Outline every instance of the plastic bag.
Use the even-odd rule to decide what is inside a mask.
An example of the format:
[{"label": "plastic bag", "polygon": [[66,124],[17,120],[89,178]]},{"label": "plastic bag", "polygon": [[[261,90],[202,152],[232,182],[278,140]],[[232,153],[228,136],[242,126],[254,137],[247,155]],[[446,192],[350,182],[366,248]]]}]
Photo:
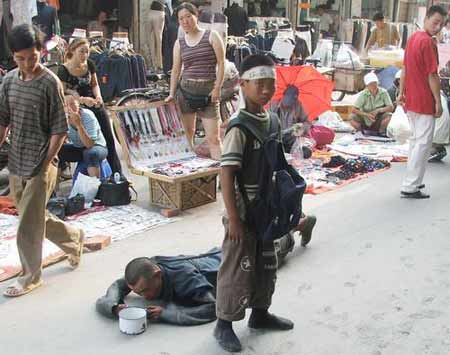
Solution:
[{"label": "plastic bag", "polygon": [[438,144],[446,144],[450,143],[450,115],[447,103],[447,99],[441,93],[441,102],[443,110],[442,116],[436,119],[435,124],[435,130],[434,134],[433,143]]},{"label": "plastic bag", "polygon": [[302,150],[303,144],[303,140],[304,138],[300,136],[299,136],[297,137],[296,137],[295,141],[291,149],[290,153],[292,156],[294,160],[294,165],[302,160],[304,156],[303,155],[303,148]]},{"label": "plastic bag", "polygon": [[320,60],[322,66],[328,67],[332,65],[332,60],[333,40],[321,39],[318,43],[316,48],[310,59]]},{"label": "plastic bag", "polygon": [[97,177],[93,177],[87,176],[81,173],[80,172],[72,188],[69,198],[71,198],[79,194],[83,195],[85,198],[85,202],[89,207],[92,202],[96,196],[101,182]]},{"label": "plastic bag", "polygon": [[404,144],[408,140],[411,135],[411,131],[408,118],[402,106],[398,105],[395,111],[392,116],[389,124],[387,128],[387,135],[392,138],[399,142],[400,144]]},{"label": "plastic bag", "polygon": [[333,67],[338,68],[345,68],[355,70],[364,68],[364,66],[361,62],[360,57],[351,49],[349,45],[345,44],[342,44],[337,53],[335,62],[333,63]]}]

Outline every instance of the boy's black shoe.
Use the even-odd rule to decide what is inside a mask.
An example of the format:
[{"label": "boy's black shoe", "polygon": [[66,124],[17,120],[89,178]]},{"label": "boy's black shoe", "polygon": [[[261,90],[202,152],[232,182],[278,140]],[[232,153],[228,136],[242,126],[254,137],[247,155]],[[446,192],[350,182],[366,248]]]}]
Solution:
[{"label": "boy's black shoe", "polygon": [[294,323],[287,319],[280,317],[274,315],[265,310],[253,310],[248,323],[248,327],[254,329],[258,329],[281,330],[290,330],[294,328]]},{"label": "boy's black shoe", "polygon": [[402,190],[401,195],[402,198],[413,199],[426,199],[430,198],[430,195],[423,193],[420,190],[412,193],[404,192]]},{"label": "boy's black shoe", "polygon": [[301,242],[301,246],[305,247],[311,240],[312,236],[312,232],[317,220],[317,218],[313,215],[309,216],[307,216],[306,219],[303,231],[301,232],[302,238]]},{"label": "boy's black shoe", "polygon": [[216,339],[221,347],[225,350],[229,352],[239,352],[242,350],[242,346],[232,327],[232,323],[219,319],[218,320],[213,334]]}]

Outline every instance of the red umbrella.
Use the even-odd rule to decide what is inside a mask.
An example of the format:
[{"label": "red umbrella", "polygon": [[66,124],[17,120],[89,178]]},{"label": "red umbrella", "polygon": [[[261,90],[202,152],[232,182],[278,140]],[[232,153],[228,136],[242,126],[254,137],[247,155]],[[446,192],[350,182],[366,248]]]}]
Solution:
[{"label": "red umbrella", "polygon": [[283,97],[286,90],[289,86],[294,86],[298,88],[299,92],[299,100],[308,115],[309,120],[312,120],[316,118],[322,113],[331,109],[331,96],[334,86],[333,82],[327,79],[322,75],[312,66],[277,66],[276,71],[277,75],[276,90],[272,100],[281,100]]}]

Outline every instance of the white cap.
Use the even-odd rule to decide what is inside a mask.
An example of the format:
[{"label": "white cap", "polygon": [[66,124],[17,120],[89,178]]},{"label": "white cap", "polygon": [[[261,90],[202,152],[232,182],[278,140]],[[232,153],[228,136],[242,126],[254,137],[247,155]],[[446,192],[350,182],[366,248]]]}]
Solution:
[{"label": "white cap", "polygon": [[395,79],[400,79],[401,78],[402,70],[398,70],[396,74],[395,75]]},{"label": "white cap", "polygon": [[376,74],[372,72],[370,72],[364,76],[364,82],[366,86],[370,84],[371,83],[376,82],[378,85],[379,81],[378,78]]}]

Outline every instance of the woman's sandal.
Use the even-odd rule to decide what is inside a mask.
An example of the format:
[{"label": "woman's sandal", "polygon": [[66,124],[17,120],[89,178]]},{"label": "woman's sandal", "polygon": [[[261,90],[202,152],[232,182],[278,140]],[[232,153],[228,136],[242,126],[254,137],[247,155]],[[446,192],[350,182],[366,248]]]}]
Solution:
[{"label": "woman's sandal", "polygon": [[82,252],[83,254],[84,238],[84,231],[80,229],[79,247],[77,251],[77,254],[69,254],[68,259],[68,261],[70,265],[73,269],[76,269],[79,265],[81,260]]},{"label": "woman's sandal", "polygon": [[17,281],[7,287],[3,294],[6,297],[18,297],[26,294],[41,286],[43,283],[42,279],[36,283],[31,284],[26,287],[22,287]]}]

